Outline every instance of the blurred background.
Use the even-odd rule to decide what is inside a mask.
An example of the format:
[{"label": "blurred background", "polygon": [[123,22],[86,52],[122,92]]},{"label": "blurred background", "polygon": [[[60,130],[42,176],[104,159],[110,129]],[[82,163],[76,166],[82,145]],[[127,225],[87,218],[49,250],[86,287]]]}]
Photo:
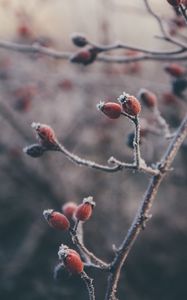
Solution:
[{"label": "blurred background", "polygon": [[[30,126],[33,121],[51,125],[60,141],[71,151],[83,157],[105,164],[110,156],[114,156],[124,161],[132,161],[133,153],[128,141],[128,137],[134,128],[125,117],[115,121],[110,120],[96,109],[96,104],[101,100],[114,100],[124,91],[136,95],[140,88],[147,88],[157,94],[159,102],[159,109],[174,132],[186,112],[185,96],[180,98],[172,94],[172,79],[164,71],[164,63],[156,62],[131,63],[127,65],[109,64],[98,62],[85,67],[73,64],[66,60],[56,60],[40,55],[18,53],[0,48],[0,126],[1,130],[0,149],[0,205],[1,209],[0,226],[0,268],[1,272],[0,291],[1,299],[31,300],[64,299],[88,299],[87,292],[79,277],[63,274],[54,282],[53,277],[53,268],[58,262],[57,252],[61,243],[71,245],[68,235],[54,230],[47,225],[42,215],[44,209],[53,208],[61,212],[61,205],[68,201],[80,203],[84,197],[92,195],[97,205],[91,220],[84,225],[84,237],[86,246],[100,257],[109,262],[113,256],[113,245],[119,246],[134,217],[148,183],[148,176],[128,171],[108,174],[74,165],[60,153],[50,152],[37,159],[26,156],[22,150],[26,145],[37,142]],[[64,51],[78,51],[71,41],[70,35],[75,32],[83,33],[91,40],[99,43],[108,44],[120,40],[130,45],[156,50],[171,49],[171,45],[153,37],[160,32],[154,19],[146,12],[143,1],[98,0],[52,0],[0,0],[0,38],[24,44],[39,43],[44,46]],[[187,144],[184,144],[175,160],[174,171],[170,173],[162,184],[152,211],[153,216],[146,229],[141,234],[130,253],[122,272],[119,287],[119,299],[167,300],[187,299],[186,279],[187,273],[187,221],[186,182]],[[141,141],[142,156],[149,164],[154,163],[159,159],[169,143],[162,136],[147,134]],[[184,39],[186,32],[169,5],[165,1],[153,0],[149,3],[166,21],[166,25],[172,34]],[[97,299],[103,299],[107,280],[106,275],[97,270],[88,272],[94,278]],[[143,107],[142,118],[145,123],[155,125],[152,113]],[[118,54],[134,55],[134,53],[119,50]],[[186,61],[180,64],[186,67]]]}]

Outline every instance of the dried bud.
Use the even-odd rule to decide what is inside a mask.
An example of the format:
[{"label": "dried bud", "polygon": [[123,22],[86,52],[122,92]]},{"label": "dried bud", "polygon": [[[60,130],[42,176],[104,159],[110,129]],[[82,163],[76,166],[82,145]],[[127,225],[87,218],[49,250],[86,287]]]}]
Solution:
[{"label": "dried bud", "polygon": [[82,49],[74,54],[70,57],[70,61],[73,63],[77,63],[81,64],[86,65],[90,64],[94,62],[97,56],[98,52],[96,48],[91,47],[87,47],[83,49]]},{"label": "dried bud", "polygon": [[146,107],[151,108],[156,106],[157,104],[157,96],[155,94],[148,90],[144,89],[140,89],[139,94],[138,92],[138,97]]},{"label": "dried bud", "polygon": [[176,63],[172,63],[170,64],[166,66],[165,66],[164,70],[172,76],[176,77],[180,77],[184,75],[184,73],[185,75],[187,70],[183,67],[180,65]]},{"label": "dried bud", "polygon": [[180,0],[167,0],[168,3],[173,6],[179,6],[180,5],[182,1]]},{"label": "dried bud", "polygon": [[23,151],[23,152],[32,157],[35,158],[42,156],[43,154],[46,150],[45,148],[38,144],[34,144],[30,145],[24,148]]},{"label": "dried bud", "polygon": [[34,128],[37,134],[37,137],[41,143],[44,147],[48,148],[56,146],[56,136],[53,130],[50,126],[43,124],[33,122],[31,126]]},{"label": "dried bud", "polygon": [[68,220],[65,215],[62,214],[51,209],[48,209],[43,212],[44,217],[50,226],[56,229],[64,230],[68,230],[70,226],[70,224]]},{"label": "dried bud", "polygon": [[124,92],[119,98],[118,96],[118,101],[120,102],[125,113],[130,114],[128,115],[136,116],[140,113],[141,109],[141,105],[137,98]]},{"label": "dried bud", "polygon": [[97,104],[97,108],[100,110],[111,119],[116,119],[120,117],[121,113],[121,106],[117,103],[113,102],[109,102],[105,103],[106,102],[99,102],[101,103]]},{"label": "dried bud", "polygon": [[77,208],[77,204],[74,202],[69,202],[65,203],[62,207],[62,210],[65,216],[69,219],[70,219],[72,218],[74,213]]},{"label": "dried bud", "polygon": [[183,92],[184,92],[185,89],[187,89],[187,79],[185,78],[176,78],[172,83],[172,90],[174,94],[175,95],[181,97]]},{"label": "dried bud", "polygon": [[88,42],[85,36],[78,33],[79,34],[75,33],[71,36],[71,37],[73,44],[78,47],[83,47],[87,45],[88,43]]},{"label": "dried bud", "polygon": [[89,219],[91,217],[93,209],[95,205],[95,202],[93,201],[93,197],[88,197],[83,199],[83,203],[78,206],[75,212],[75,216],[78,221],[85,221]]},{"label": "dried bud", "polygon": [[58,254],[60,260],[62,260],[66,269],[72,274],[80,274],[83,270],[83,268],[84,266],[79,254],[74,250],[69,248],[65,245],[62,244],[60,247]]}]

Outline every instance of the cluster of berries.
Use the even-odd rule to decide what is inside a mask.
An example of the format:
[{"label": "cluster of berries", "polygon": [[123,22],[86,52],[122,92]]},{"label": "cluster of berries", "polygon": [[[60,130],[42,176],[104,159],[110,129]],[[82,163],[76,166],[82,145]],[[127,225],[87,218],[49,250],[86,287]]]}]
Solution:
[{"label": "cluster of berries", "polygon": [[[43,215],[46,220],[50,226],[56,229],[64,231],[71,230],[71,222],[83,222],[87,221],[91,217],[95,203],[92,197],[83,198],[83,202],[79,205],[73,202],[69,202],[62,206],[62,213],[56,211],[52,209],[44,210]],[[72,274],[78,274],[82,272],[84,264],[83,263],[78,252],[63,245],[62,244],[58,253],[59,257],[66,269]]]}]

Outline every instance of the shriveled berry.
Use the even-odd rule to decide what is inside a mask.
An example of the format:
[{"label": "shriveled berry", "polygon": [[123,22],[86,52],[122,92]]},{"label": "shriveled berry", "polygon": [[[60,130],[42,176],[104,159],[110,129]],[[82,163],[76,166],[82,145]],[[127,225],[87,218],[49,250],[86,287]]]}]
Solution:
[{"label": "shriveled berry", "polygon": [[96,48],[91,47],[87,47],[83,49],[82,49],[74,54],[70,57],[70,61],[73,63],[77,63],[81,64],[86,65],[90,64],[94,62],[97,56],[98,52]]},{"label": "shriveled berry", "polygon": [[28,146],[23,149],[23,152],[32,157],[35,158],[42,156],[45,151],[45,148],[38,144],[33,144],[29,146]]},{"label": "shriveled berry", "polygon": [[165,66],[164,70],[169,74],[172,76],[176,77],[180,77],[184,75],[185,73],[186,75],[186,70],[187,72],[186,68],[185,68],[180,65],[176,63],[172,63],[170,64],[166,66]]},{"label": "shriveled berry", "polygon": [[123,93],[118,99],[118,100],[121,104],[124,112],[132,116],[136,116],[140,113],[141,109],[141,105],[137,98],[132,95],[126,94],[128,93]]},{"label": "shriveled berry", "polygon": [[43,124],[33,122],[31,126],[34,128],[37,134],[37,136],[44,147],[45,146],[47,148],[51,146],[55,146],[56,144],[56,136],[53,130],[50,126]]},{"label": "shriveled berry", "polygon": [[76,34],[78,33],[74,33],[71,37],[73,44],[78,47],[83,47],[87,45],[88,43],[88,42],[85,36],[80,34],[81,33]]},{"label": "shriveled berry", "polygon": [[62,206],[62,210],[65,216],[69,219],[71,219],[73,217],[74,213],[77,208],[77,204],[74,202],[68,202],[66,203]]},{"label": "shriveled berry", "polygon": [[138,94],[138,97],[143,104],[149,108],[155,107],[157,104],[157,96],[152,92],[146,89],[141,89]]},{"label": "shriveled berry", "polygon": [[95,205],[95,202],[94,202],[92,197],[88,197],[83,199],[83,203],[78,206],[75,212],[75,216],[78,221],[85,221],[89,219],[91,217],[93,209]]},{"label": "shriveled berry", "polygon": [[70,226],[69,220],[66,217],[66,216],[60,213],[50,209],[49,210],[45,210],[43,213],[44,217],[51,227],[56,228],[54,229],[64,230],[68,230]]},{"label": "shriveled berry", "polygon": [[105,103],[106,102],[100,102],[97,106],[98,109],[100,110],[111,119],[116,119],[120,117],[121,113],[121,106],[117,103],[113,102],[109,102]]},{"label": "shriveled berry", "polygon": [[173,6],[179,6],[180,5],[182,1],[180,0],[167,0],[168,3]]}]

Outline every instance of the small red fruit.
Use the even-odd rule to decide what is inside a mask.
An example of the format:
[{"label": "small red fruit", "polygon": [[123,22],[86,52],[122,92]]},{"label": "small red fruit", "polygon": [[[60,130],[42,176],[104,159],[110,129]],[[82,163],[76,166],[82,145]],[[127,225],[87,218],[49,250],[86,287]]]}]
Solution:
[{"label": "small red fruit", "polygon": [[51,146],[55,146],[56,144],[56,136],[53,130],[50,126],[43,124],[33,122],[31,126],[34,128],[37,134],[37,136],[44,147],[45,146],[47,148]]},{"label": "small red fruit", "polygon": [[70,57],[70,61],[73,63],[77,63],[81,64],[86,65],[90,64],[94,62],[97,56],[98,52],[99,51],[95,48],[91,47],[86,47],[82,49],[74,54]]},{"label": "small red fruit", "polygon": [[62,210],[65,216],[69,219],[70,219],[72,218],[74,213],[77,208],[77,204],[74,202],[69,202],[65,203],[62,207]]},{"label": "small red fruit", "polygon": [[137,98],[133,96],[126,93],[123,93],[118,99],[118,100],[121,104],[124,111],[126,113],[133,116],[137,116],[141,111],[141,105]]},{"label": "small red fruit", "polygon": [[80,274],[82,271],[83,273],[83,268],[84,266],[79,254],[74,250],[67,247],[68,246],[63,245],[62,244],[58,253],[59,257],[59,259],[63,260],[64,265],[68,271],[72,274]]},{"label": "small red fruit", "polygon": [[173,6],[179,6],[181,4],[181,0],[167,0],[168,3]]},{"label": "small red fruit", "polygon": [[166,66],[165,66],[164,70],[172,76],[176,77],[180,77],[184,75],[185,73],[186,75],[187,70],[183,67],[176,63],[172,63],[170,64]]},{"label": "small red fruit", "polygon": [[105,103],[106,102],[99,102],[101,103],[97,104],[97,108],[100,110],[111,119],[116,119],[120,117],[121,113],[121,106],[117,103],[113,102],[109,102]]},{"label": "small red fruit", "polygon": [[69,220],[66,217],[66,216],[60,213],[50,209],[49,210],[45,210],[43,213],[44,217],[51,227],[55,228],[56,229],[64,230],[68,230],[70,226]]},{"label": "small red fruit", "polygon": [[165,92],[164,94],[163,92],[162,98],[164,103],[168,105],[169,104],[170,105],[171,104],[175,104],[177,101],[176,97],[173,93],[169,92]]},{"label": "small red fruit", "polygon": [[182,4],[186,7],[184,8],[187,8],[187,0],[182,0]]},{"label": "small red fruit", "polygon": [[95,202],[93,201],[93,197],[88,197],[83,199],[83,203],[78,206],[75,212],[75,216],[78,221],[85,221],[89,219],[91,217],[93,209],[95,205]]},{"label": "small red fruit", "polygon": [[148,90],[144,89],[140,89],[139,94],[138,92],[138,97],[143,103],[143,104],[149,108],[155,107],[157,104],[157,96],[155,94]]}]

